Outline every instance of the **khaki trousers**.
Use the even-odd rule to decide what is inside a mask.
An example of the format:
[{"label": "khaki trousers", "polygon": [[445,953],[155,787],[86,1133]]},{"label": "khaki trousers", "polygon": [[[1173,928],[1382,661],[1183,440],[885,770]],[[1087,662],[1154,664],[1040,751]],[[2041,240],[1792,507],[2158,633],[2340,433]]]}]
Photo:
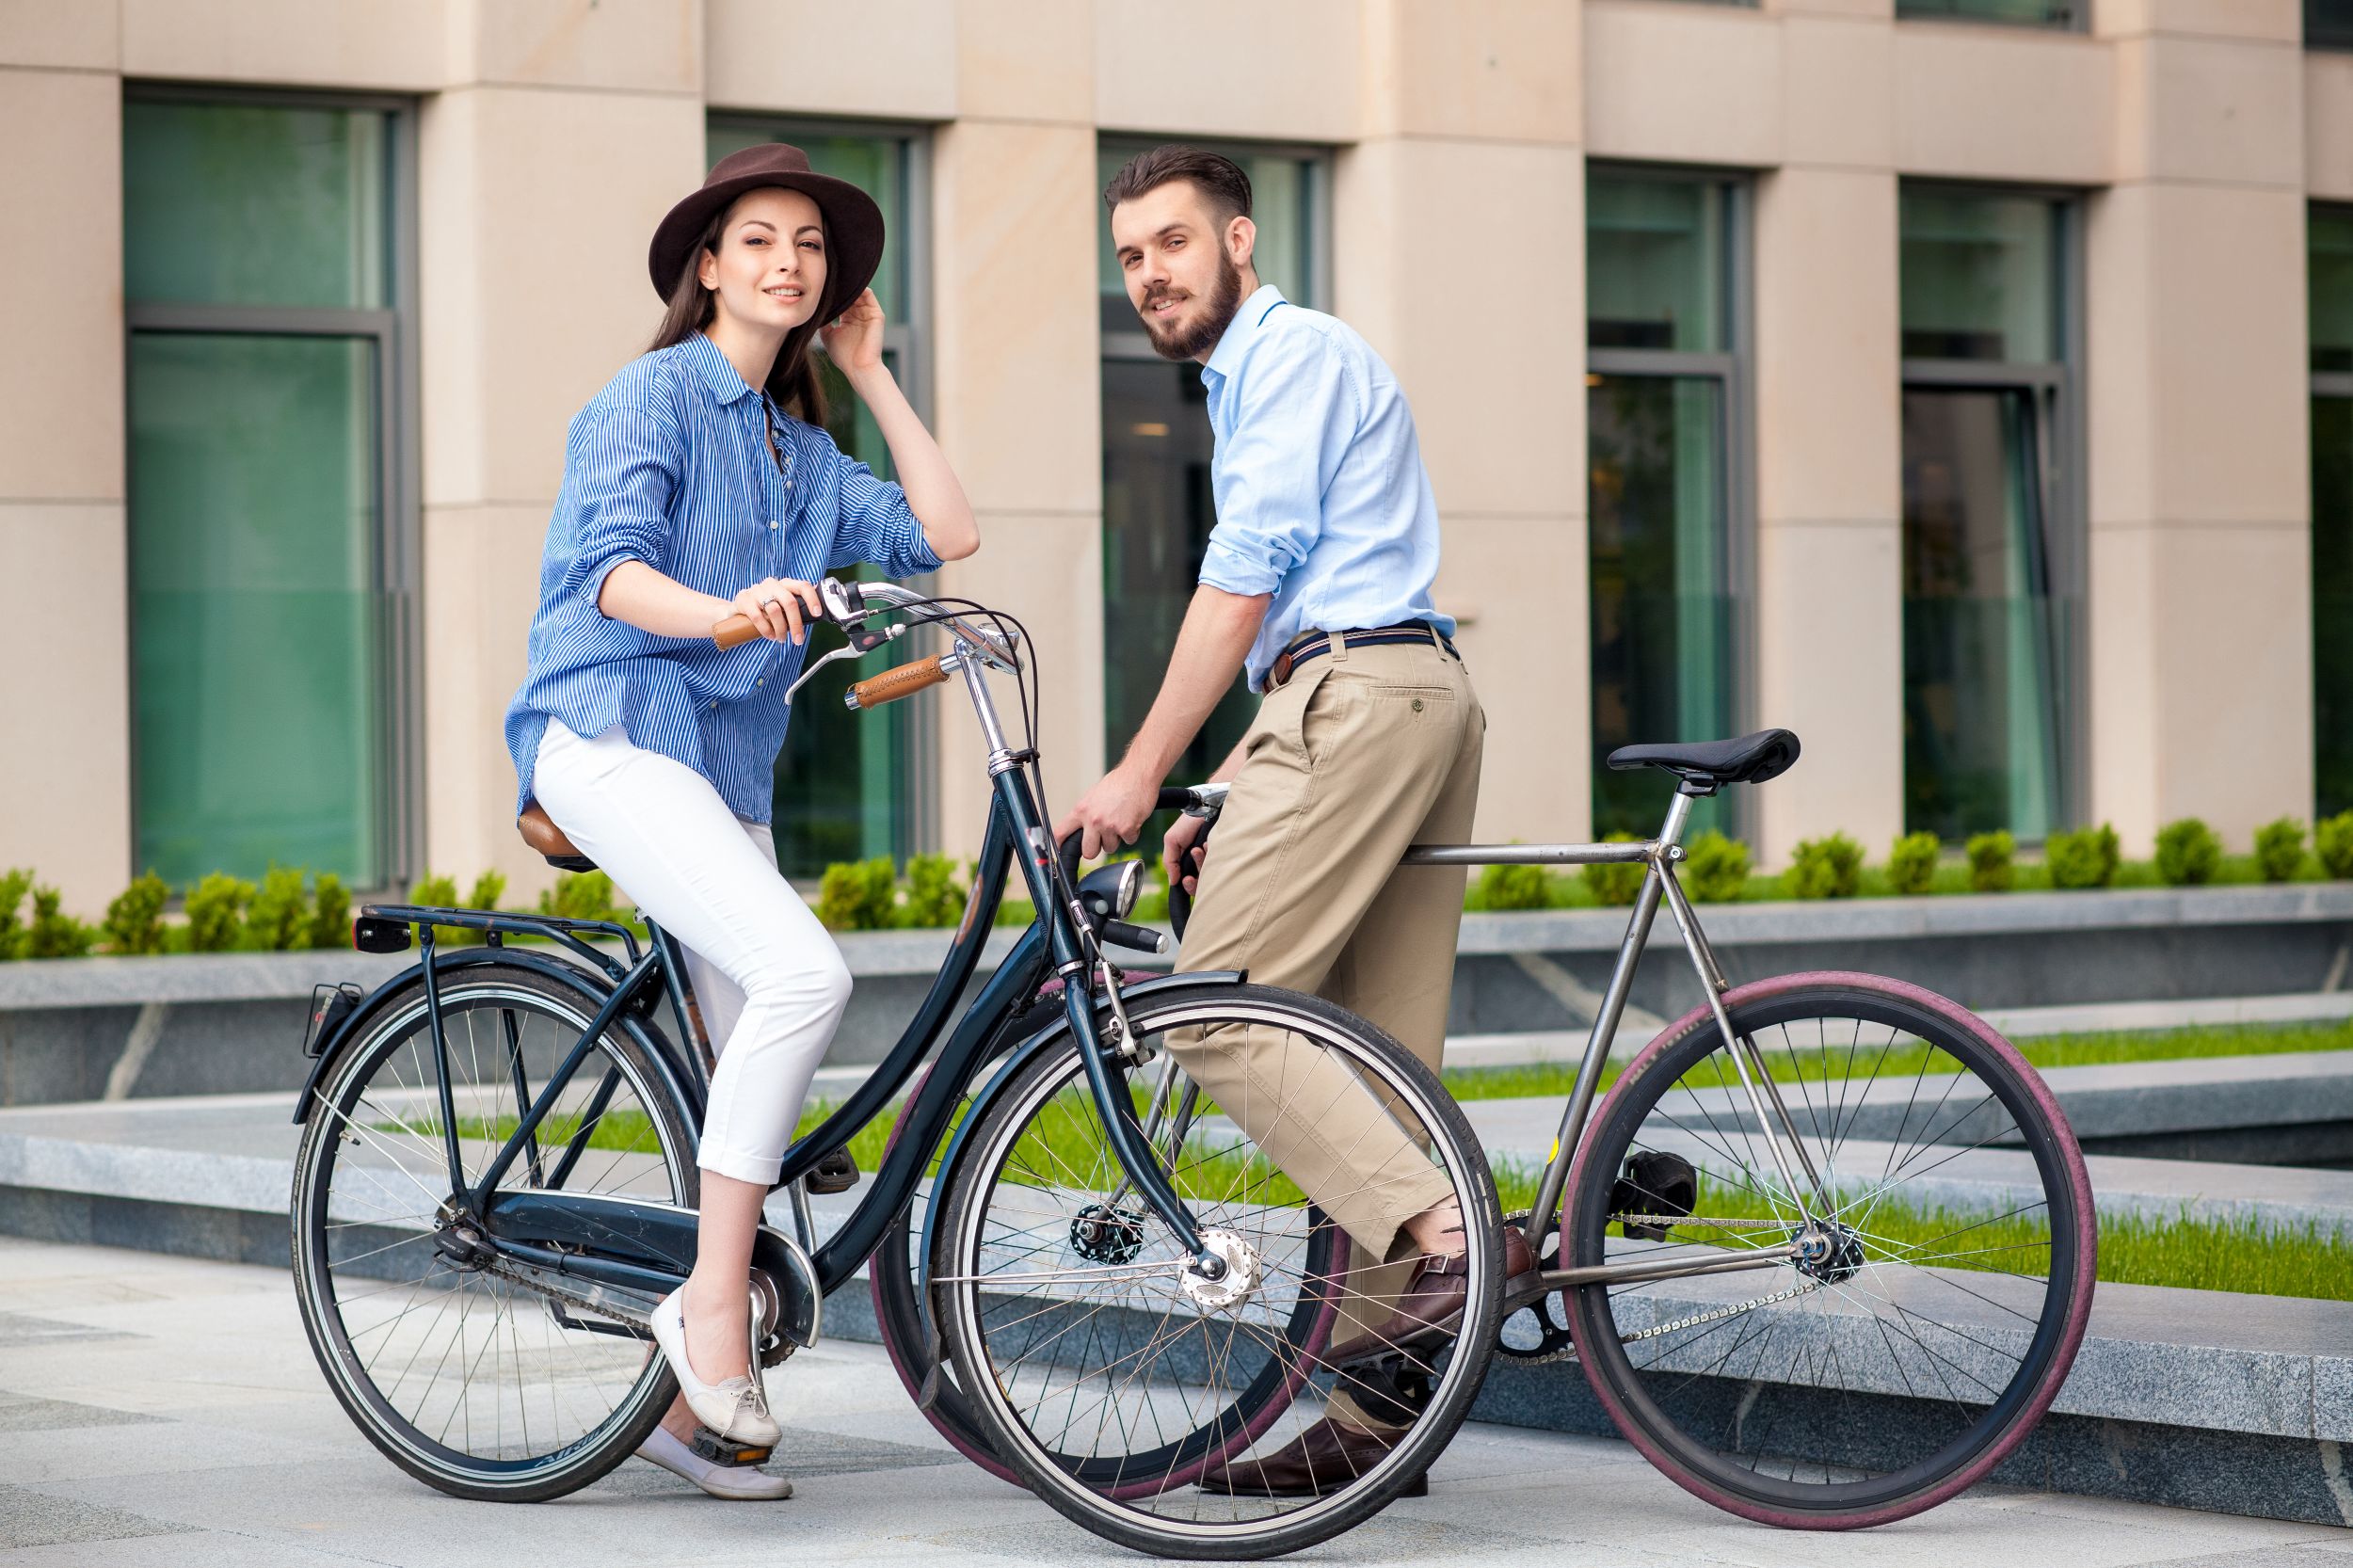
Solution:
[{"label": "khaki trousers", "polygon": [[[1345,648],[1335,634],[1334,652],[1303,664],[1289,683],[1266,696],[1245,739],[1245,759],[1211,838],[1177,969],[1246,969],[1252,981],[1320,995],[1378,1025],[1434,1070],[1440,1064],[1465,880],[1462,868],[1400,868],[1400,856],[1415,842],[1465,841],[1473,823],[1486,722],[1464,665],[1435,644]],[[1349,1069],[1283,1032],[1241,1026],[1169,1042],[1177,1063],[1353,1240],[1358,1264],[1390,1258],[1403,1222],[1452,1195],[1449,1180],[1432,1165],[1417,1137]],[[1352,1272],[1334,1342],[1343,1346],[1391,1313],[1381,1298],[1402,1289],[1411,1262]]]}]

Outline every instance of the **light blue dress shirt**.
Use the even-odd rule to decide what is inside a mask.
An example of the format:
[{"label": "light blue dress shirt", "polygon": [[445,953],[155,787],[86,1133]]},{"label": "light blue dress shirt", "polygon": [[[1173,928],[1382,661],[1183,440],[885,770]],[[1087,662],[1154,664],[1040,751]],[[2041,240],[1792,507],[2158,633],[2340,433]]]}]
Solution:
[{"label": "light blue dress shirt", "polygon": [[692,588],[726,599],[767,576],[812,581],[827,570],[872,562],[895,579],[939,567],[901,489],[841,453],[825,431],[785,416],[744,380],[709,337],[697,333],[678,345],[645,355],[624,369],[570,424],[563,482],[543,551],[539,605],[529,631],[527,678],[506,712],[504,729],[519,776],[518,811],[530,801],[536,751],[551,716],[587,739],[618,723],[635,746],[667,756],[704,776],[738,819],[765,824],[772,817],[773,772],[791,714],[783,696],[801,668],[807,646],[759,639],[723,652],[707,638],[662,638],[603,615],[596,603],[605,577],[624,561],[638,560]]},{"label": "light blue dress shirt", "polygon": [[1305,632],[1375,628],[1418,618],[1451,636],[1455,622],[1435,610],[1431,591],[1439,562],[1439,520],[1409,407],[1389,368],[1358,334],[1333,316],[1290,304],[1273,285],[1263,285],[1245,300],[1201,372],[1215,441],[1211,472],[1217,520],[1208,543],[1200,583],[1241,596],[1273,595],[1267,616],[1245,662],[1250,686],[1260,691],[1277,653]]}]

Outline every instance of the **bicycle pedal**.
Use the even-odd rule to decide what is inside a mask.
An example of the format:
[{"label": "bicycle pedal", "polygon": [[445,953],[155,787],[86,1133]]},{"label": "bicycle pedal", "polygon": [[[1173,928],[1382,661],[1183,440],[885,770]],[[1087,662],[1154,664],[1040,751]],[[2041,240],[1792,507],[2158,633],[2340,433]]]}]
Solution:
[{"label": "bicycle pedal", "polygon": [[857,1184],[861,1174],[854,1156],[845,1146],[829,1153],[803,1178],[806,1190],[813,1195],[830,1195],[848,1192]]},{"label": "bicycle pedal", "polygon": [[749,1445],[726,1439],[707,1427],[698,1425],[690,1443],[693,1451],[709,1463],[728,1467],[756,1467],[767,1462],[773,1454],[773,1446]]}]

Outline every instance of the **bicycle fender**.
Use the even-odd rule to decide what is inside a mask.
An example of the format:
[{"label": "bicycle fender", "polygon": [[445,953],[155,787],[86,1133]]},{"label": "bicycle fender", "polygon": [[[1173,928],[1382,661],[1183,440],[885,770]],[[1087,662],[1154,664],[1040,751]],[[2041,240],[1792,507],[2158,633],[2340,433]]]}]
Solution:
[{"label": "bicycle fender", "polygon": [[[984,1119],[984,1113],[1016,1076],[1035,1058],[1067,1041],[1071,1031],[1067,1015],[1059,1011],[1054,1020],[1008,1051],[998,1069],[973,1096],[972,1105],[960,1121],[941,1157],[934,1192],[943,1191],[951,1181],[971,1130]],[[1237,986],[1247,983],[1247,971],[1225,970],[1174,973],[1121,987],[1122,1000],[1131,1004],[1177,988]],[[930,1282],[931,1248],[925,1245],[920,1291],[927,1295]],[[1098,1013],[1108,1016],[1108,1004],[1097,1002]]]},{"label": "bicycle fender", "polygon": [[[570,990],[595,1012],[612,988],[582,966],[545,954],[506,947],[484,947],[436,953],[432,960],[438,974],[496,965],[530,970]],[[318,1088],[347,1042],[360,1036],[403,988],[421,980],[425,965],[421,960],[380,984],[351,1010],[336,1032],[325,1041],[303,1083],[291,1121],[306,1124]],[[649,1038],[638,1020],[623,1016],[615,1022],[639,1038],[664,1079],[664,1086],[680,1107],[692,1107],[696,1100],[684,1090],[665,1040]]]}]

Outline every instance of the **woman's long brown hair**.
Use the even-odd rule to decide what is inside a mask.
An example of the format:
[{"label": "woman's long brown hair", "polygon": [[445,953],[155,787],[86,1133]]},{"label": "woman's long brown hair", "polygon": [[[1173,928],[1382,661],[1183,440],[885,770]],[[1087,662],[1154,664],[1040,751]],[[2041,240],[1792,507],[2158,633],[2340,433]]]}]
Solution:
[{"label": "woman's long brown hair", "polygon": [[[822,296],[817,314],[786,335],[765,383],[765,391],[780,410],[811,425],[824,427],[827,416],[824,390],[809,354],[810,345],[826,318]],[[705,251],[715,255],[724,235],[727,211],[714,216],[693,248],[670,294],[664,313],[648,351],[655,351],[676,345],[707,328],[716,314],[715,294],[699,282],[699,263]]]}]

